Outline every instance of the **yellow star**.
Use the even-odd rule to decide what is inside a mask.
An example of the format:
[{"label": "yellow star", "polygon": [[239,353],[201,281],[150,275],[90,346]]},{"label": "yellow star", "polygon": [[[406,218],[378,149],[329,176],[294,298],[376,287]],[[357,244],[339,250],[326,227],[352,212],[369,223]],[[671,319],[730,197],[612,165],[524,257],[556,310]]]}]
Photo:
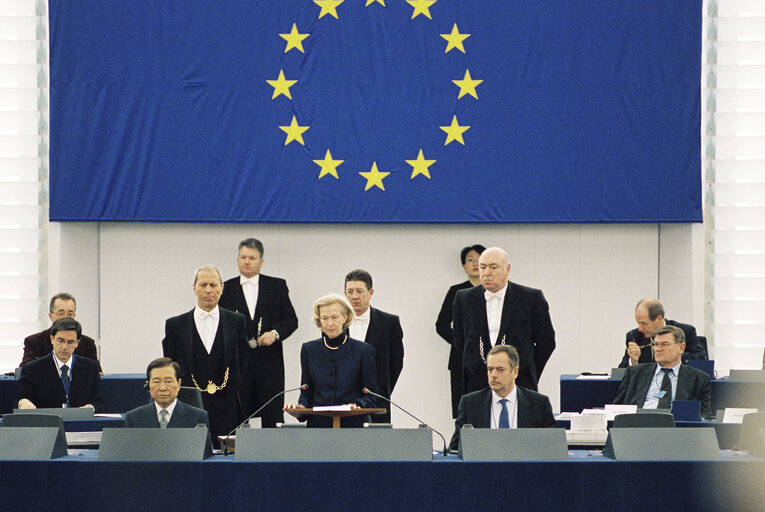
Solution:
[{"label": "yellow star", "polygon": [[478,100],[478,98],[476,90],[476,86],[482,83],[484,80],[473,80],[468,70],[466,70],[463,80],[453,80],[453,83],[460,87],[460,91],[458,97],[458,99],[463,97],[465,94],[469,94]]},{"label": "yellow star", "polygon": [[324,15],[329,14],[339,20],[336,8],[345,0],[313,0],[315,4],[319,5],[321,8],[318,18],[321,19]]},{"label": "yellow star", "polygon": [[385,6],[384,0],[367,0],[366,3],[366,7],[367,7],[373,3],[376,2],[380,3],[384,8]]},{"label": "yellow star", "polygon": [[267,83],[273,87],[274,87],[274,91],[271,99],[274,99],[280,95],[283,94],[290,99],[292,99],[291,94],[289,88],[297,82],[297,80],[286,80],[284,75],[283,70],[280,70],[279,76],[277,80],[267,80]]},{"label": "yellow star", "polygon": [[411,20],[414,19],[417,15],[422,14],[428,18],[432,20],[432,18],[429,11],[429,7],[436,3],[436,0],[407,0],[407,2],[414,8]]},{"label": "yellow star", "polygon": [[333,159],[329,149],[326,152],[325,158],[322,160],[313,160],[313,162],[320,166],[321,170],[318,179],[321,179],[324,175],[330,174],[339,180],[336,167],[344,162],[344,160],[335,160]]},{"label": "yellow star", "polygon": [[445,53],[449,52],[451,49],[455,48],[459,49],[462,53],[466,53],[462,42],[470,36],[470,34],[460,34],[456,22],[450,34],[440,34],[442,38],[443,38],[449,42],[445,50]]},{"label": "yellow star", "polygon": [[310,128],[309,126],[299,126],[295,117],[294,114],[291,123],[289,126],[280,126],[278,127],[288,135],[285,142],[285,146],[294,140],[299,142],[301,145],[305,145],[304,140],[303,142],[302,134]]},{"label": "yellow star", "polygon": [[382,180],[390,174],[390,172],[379,172],[375,161],[373,165],[369,172],[358,172],[361,176],[367,179],[367,182],[364,190],[366,191],[374,186],[378,187],[384,191],[385,190],[383,185]]},{"label": "yellow star", "polygon": [[406,160],[406,162],[413,167],[413,169],[410,180],[411,179],[420,174],[425,175],[429,180],[431,177],[428,169],[434,162],[435,164],[436,160],[425,160],[422,149],[420,149],[418,156],[416,160]]},{"label": "yellow star", "polygon": [[278,35],[287,41],[287,44],[284,53],[286,53],[293,48],[298,49],[300,52],[305,53],[302,45],[302,41],[307,38],[310,34],[303,34],[299,33],[295,23],[294,22],[290,33],[280,34]]},{"label": "yellow star", "polygon": [[440,129],[447,133],[447,137],[444,146],[455,140],[459,142],[463,145],[465,145],[462,134],[470,128],[470,126],[460,126],[455,115],[452,121],[450,126],[440,126]]}]

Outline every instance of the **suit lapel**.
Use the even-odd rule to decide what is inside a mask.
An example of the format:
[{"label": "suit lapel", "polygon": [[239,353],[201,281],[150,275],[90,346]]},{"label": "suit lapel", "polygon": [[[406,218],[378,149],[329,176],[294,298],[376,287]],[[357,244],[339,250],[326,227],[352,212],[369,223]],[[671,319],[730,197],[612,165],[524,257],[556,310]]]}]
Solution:
[{"label": "suit lapel", "polygon": [[[55,390],[59,398],[58,402],[62,404],[66,402],[66,395],[60,375],[59,376],[58,371],[54,357],[52,352],[47,357],[49,359],[45,373],[45,379],[47,382],[47,389]],[[71,389],[72,381],[70,376],[70,397],[71,395]]]},{"label": "suit lapel", "polygon": [[[503,340],[510,328],[512,320],[515,316],[515,310],[517,309],[519,302],[515,296],[515,288],[511,282],[508,282],[507,288],[504,299],[498,336],[498,340],[492,340],[493,344],[496,344]],[[509,341],[505,339],[505,344],[509,344]]]},{"label": "suit lapel", "polygon": [[477,286],[475,289],[474,311],[473,312],[477,320],[478,321],[474,324],[480,326],[478,334],[484,341],[489,340],[489,335],[486,302],[484,295],[485,290],[483,286]]},{"label": "suit lapel", "polygon": [[[250,320],[253,320],[250,316],[249,309],[247,305],[246,299],[242,287],[241,282],[237,279],[233,288],[233,296],[235,304],[235,311],[241,314]],[[262,281],[259,285],[259,292],[262,285]],[[260,301],[260,292],[259,294],[258,304]],[[255,312],[257,316],[257,304]]]},{"label": "suit lapel", "polygon": [[370,318],[364,342],[365,341],[376,349],[379,343],[381,332],[379,328],[379,321],[380,323],[379,312],[375,309],[370,307]]},{"label": "suit lapel", "polygon": [[176,423],[182,425],[187,412],[180,401],[177,401],[175,408],[168,424],[168,427],[175,427]]},{"label": "suit lapel", "polygon": [[517,390],[517,428],[532,428],[534,424],[531,412],[530,402],[526,393],[522,391],[522,389],[516,386]]},{"label": "suit lapel", "polygon": [[683,364],[681,364],[679,369],[674,400],[687,400],[691,395],[693,380],[690,376],[688,368]]},{"label": "suit lapel", "polygon": [[254,312],[254,316],[253,320],[257,319],[262,318],[264,309],[265,309],[266,305],[267,298],[270,292],[269,287],[269,281],[266,276],[260,275],[258,288],[258,297],[255,308]]},{"label": "suit lapel", "polygon": [[492,394],[490,389],[486,389],[482,397],[480,406],[480,410],[485,412],[478,416],[482,421],[478,424],[474,425],[475,428],[491,428],[492,402]]},{"label": "suit lapel", "polygon": [[640,369],[641,372],[647,374],[648,378],[642,378],[642,374],[637,376],[636,396],[638,399],[638,407],[642,408],[645,402],[647,393],[652,381],[657,365],[655,364],[650,364]]}]

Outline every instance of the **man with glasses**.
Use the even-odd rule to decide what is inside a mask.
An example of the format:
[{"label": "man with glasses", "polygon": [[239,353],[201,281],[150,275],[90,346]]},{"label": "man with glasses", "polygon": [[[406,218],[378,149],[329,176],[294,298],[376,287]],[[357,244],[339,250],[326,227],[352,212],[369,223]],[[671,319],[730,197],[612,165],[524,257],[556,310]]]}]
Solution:
[{"label": "man with glasses", "polygon": [[706,360],[707,356],[705,349],[698,340],[695,328],[691,325],[665,319],[665,311],[663,306],[657,299],[647,298],[639,301],[635,308],[635,319],[638,327],[626,333],[626,349],[619,367],[624,368],[641,363],[654,362],[654,358],[651,343],[658,328],[668,325],[680,328],[685,335],[686,349],[682,357],[683,363],[689,359]]},{"label": "man with glasses", "polygon": [[668,325],[658,328],[654,333],[653,350],[656,363],[644,363],[628,367],[614,400],[614,404],[635,404],[644,409],[670,409],[673,400],[695,400],[701,402],[701,417],[712,417],[710,376],[706,373],[682,363],[682,358],[686,345],[683,330],[677,327]]}]

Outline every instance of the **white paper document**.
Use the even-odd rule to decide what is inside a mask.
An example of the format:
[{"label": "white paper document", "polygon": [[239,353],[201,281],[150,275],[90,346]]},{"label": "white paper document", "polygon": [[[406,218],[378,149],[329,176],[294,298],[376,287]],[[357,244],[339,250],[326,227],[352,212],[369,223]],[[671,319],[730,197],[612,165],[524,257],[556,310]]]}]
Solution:
[{"label": "white paper document", "polygon": [[606,417],[607,421],[613,421],[616,415],[623,414],[632,414],[637,413],[637,405],[607,404],[605,405]]},{"label": "white paper document", "polygon": [[351,411],[351,405],[336,405],[334,406],[317,406],[313,407],[314,412],[315,411]]},{"label": "white paper document", "polygon": [[759,412],[757,408],[726,408],[724,412],[722,423],[735,423],[739,424],[743,423],[743,417],[747,414]]}]

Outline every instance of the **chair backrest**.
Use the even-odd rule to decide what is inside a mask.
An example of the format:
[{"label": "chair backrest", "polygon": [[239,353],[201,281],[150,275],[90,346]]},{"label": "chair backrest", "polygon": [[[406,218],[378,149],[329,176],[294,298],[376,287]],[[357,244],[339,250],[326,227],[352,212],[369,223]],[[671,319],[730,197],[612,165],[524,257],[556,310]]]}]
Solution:
[{"label": "chair backrest", "polygon": [[184,403],[198,408],[203,409],[203,404],[201,392],[197,388],[193,387],[189,387],[181,386],[179,390],[178,397],[179,400]]},{"label": "chair backrest", "polygon": [[704,359],[709,359],[709,356],[707,338],[704,336],[697,336],[698,343],[702,346],[703,350]]},{"label": "chair backrest", "polygon": [[675,427],[674,419],[671,414],[659,413],[654,414],[637,413],[633,414],[620,414],[615,416],[612,428],[668,428]]},{"label": "chair backrest", "polygon": [[760,428],[765,427],[765,412],[758,412],[744,415],[739,435],[737,447],[741,450],[756,451],[760,451],[764,448],[762,438],[759,431]]}]

